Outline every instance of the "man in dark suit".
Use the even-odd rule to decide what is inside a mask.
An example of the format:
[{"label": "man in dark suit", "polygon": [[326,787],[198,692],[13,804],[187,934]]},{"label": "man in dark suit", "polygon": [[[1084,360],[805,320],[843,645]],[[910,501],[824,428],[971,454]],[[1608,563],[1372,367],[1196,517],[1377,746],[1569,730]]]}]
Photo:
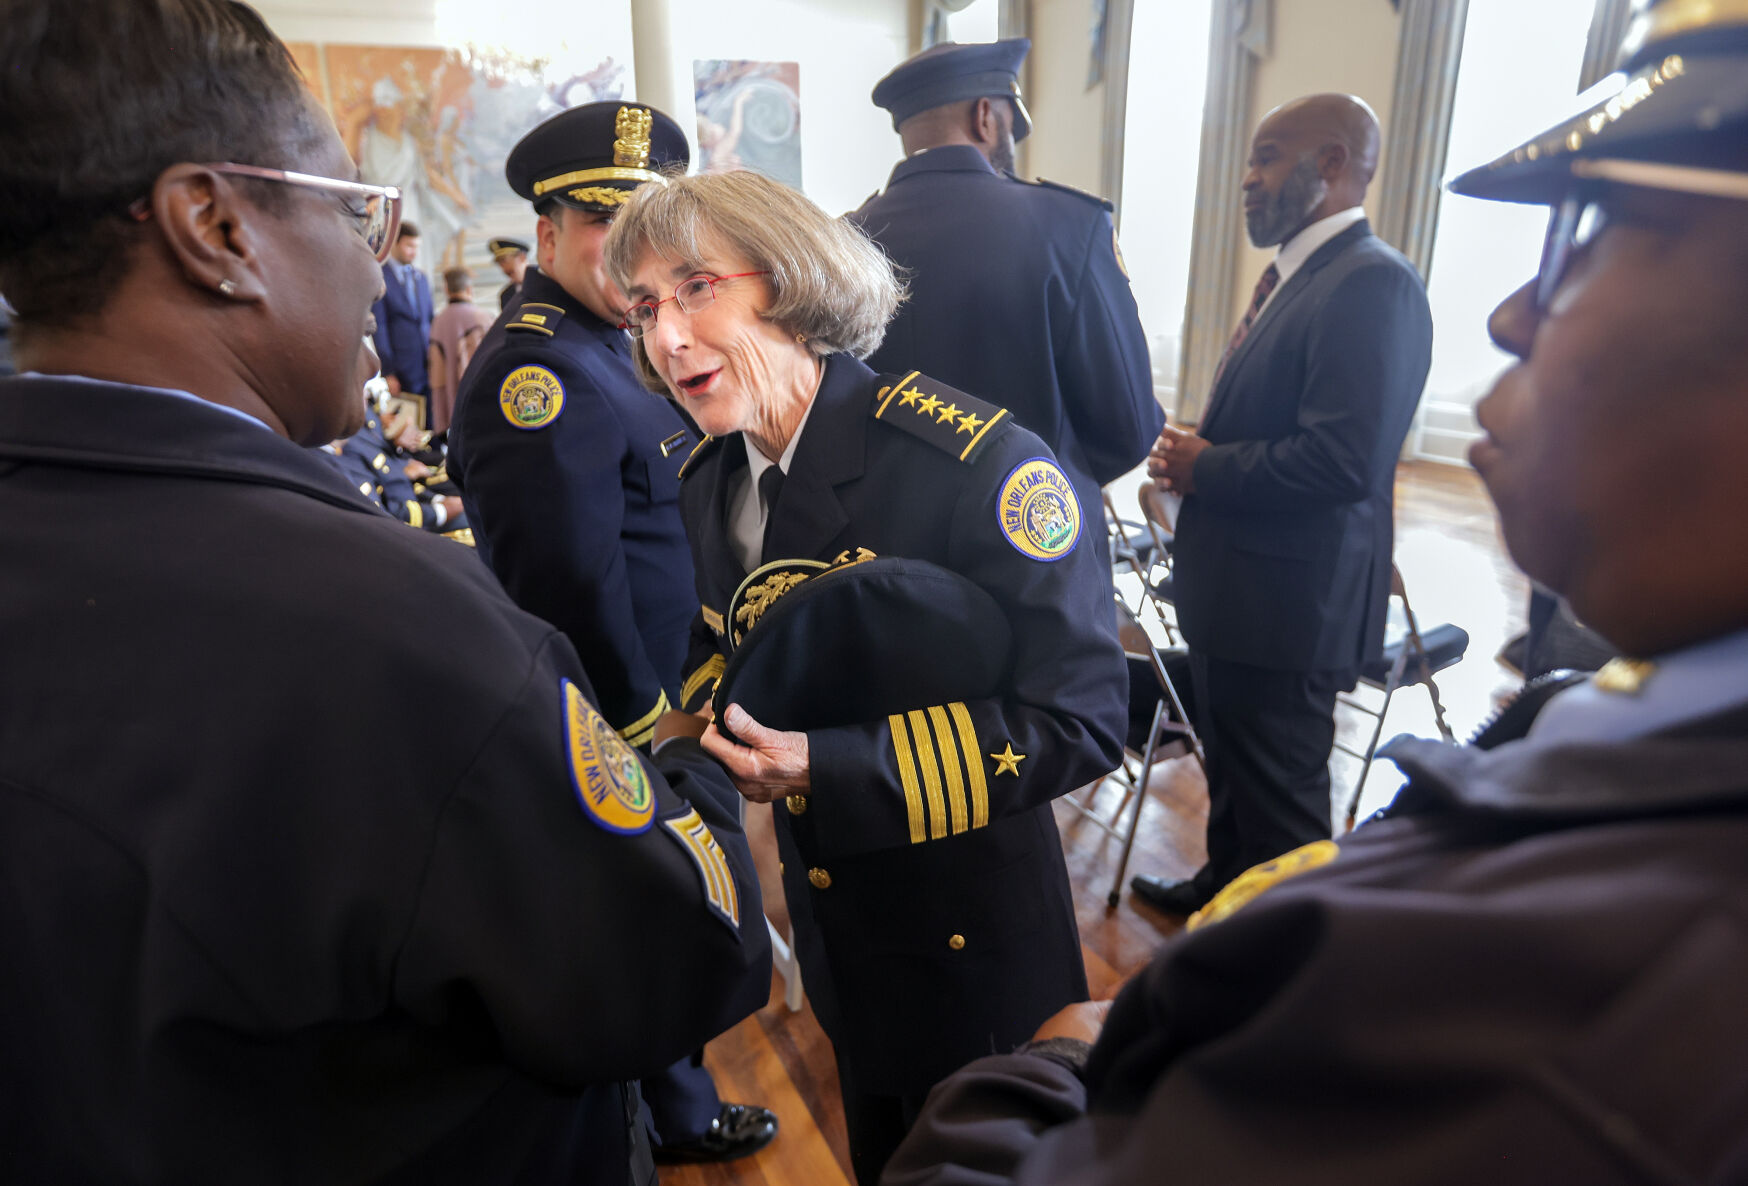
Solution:
[{"label": "man in dark suit", "polygon": [[907,158],[894,168],[887,187],[850,216],[910,274],[910,294],[869,363],[875,370],[902,373],[914,369],[1009,408],[1013,416],[1048,443],[1073,482],[1081,507],[1100,507],[1100,487],[1141,463],[1165,420],[1153,393],[1146,338],[1116,246],[1109,202],[1066,186],[1014,179],[1014,145],[1031,130],[1016,78],[1031,43],[1022,37],[988,44],[939,45],[899,65],[875,87],[873,102],[891,113]]},{"label": "man in dark suit", "polygon": [[[615,213],[638,184],[664,184],[660,168],[688,164],[686,136],[668,116],[642,105],[609,101],[571,108],[540,124],[513,148],[505,164],[509,185],[537,211],[539,266],[527,269],[518,300],[500,315],[463,373],[449,435],[448,473],[460,489],[479,552],[517,605],[555,625],[573,642],[597,690],[602,714],[621,738],[637,747],[649,746],[659,717],[678,699],[691,621],[698,611],[690,553],[679,511],[679,470],[699,440],[669,402],[644,390],[632,367],[628,335],[619,327],[627,301],[604,272],[601,248]],[[700,1053],[642,1081],[663,1160],[725,1160],[753,1153],[776,1136],[777,1118],[763,1107],[722,1103]]]},{"label": "man in dark suit", "polygon": [[1208,863],[1190,880],[1172,883],[1144,874],[1131,882],[1138,896],[1164,909],[1188,914],[1245,869],[1330,834],[1328,758],[1333,740],[1335,695],[1354,685],[1360,665],[1380,650],[1391,579],[1394,468],[1429,368],[1432,326],[1423,283],[1407,260],[1372,234],[1360,207],[1377,160],[1379,128],[1370,108],[1353,96],[1322,94],[1288,103],[1265,117],[1255,133],[1243,190],[1248,234],[1257,246],[1280,245],[1223,357],[1199,434],[1167,426],[1154,450],[1149,469],[1163,488],[1185,497],[1177,524],[1175,581],[1178,617],[1189,648],[1209,780]]},{"label": "man in dark suit", "polygon": [[419,249],[419,229],[413,222],[402,222],[389,259],[382,264],[385,293],[372,308],[376,321],[374,340],[382,365],[382,373],[393,394],[430,394],[427,364],[430,325],[434,311],[428,277],[413,265]]}]

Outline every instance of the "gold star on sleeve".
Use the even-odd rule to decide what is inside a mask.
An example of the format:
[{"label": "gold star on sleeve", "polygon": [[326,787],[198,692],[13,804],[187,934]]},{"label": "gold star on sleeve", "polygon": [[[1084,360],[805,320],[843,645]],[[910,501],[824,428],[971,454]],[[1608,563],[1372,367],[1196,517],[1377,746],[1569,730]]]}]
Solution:
[{"label": "gold star on sleeve", "polygon": [[948,404],[937,413],[937,420],[941,423],[950,423],[961,414],[955,404]]},{"label": "gold star on sleeve", "polygon": [[976,416],[974,412],[967,411],[960,416],[958,432],[974,432],[986,422]]},{"label": "gold star on sleeve", "polygon": [[1025,759],[1027,755],[1016,753],[1008,742],[1001,753],[992,753],[988,756],[998,764],[994,775],[1011,774],[1017,778],[1019,773],[1018,764]]}]

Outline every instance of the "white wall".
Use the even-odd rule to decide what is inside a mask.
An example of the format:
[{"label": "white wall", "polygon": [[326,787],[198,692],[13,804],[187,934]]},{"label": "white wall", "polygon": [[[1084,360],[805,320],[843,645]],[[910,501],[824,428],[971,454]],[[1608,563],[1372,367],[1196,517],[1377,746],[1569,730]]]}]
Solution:
[{"label": "white wall", "polygon": [[692,96],[694,59],[736,59],[799,62],[803,188],[814,201],[834,215],[854,208],[882,186],[902,150],[887,113],[873,106],[869,97],[875,82],[909,54],[910,0],[632,0],[641,99],[671,113],[696,144],[696,120]]}]

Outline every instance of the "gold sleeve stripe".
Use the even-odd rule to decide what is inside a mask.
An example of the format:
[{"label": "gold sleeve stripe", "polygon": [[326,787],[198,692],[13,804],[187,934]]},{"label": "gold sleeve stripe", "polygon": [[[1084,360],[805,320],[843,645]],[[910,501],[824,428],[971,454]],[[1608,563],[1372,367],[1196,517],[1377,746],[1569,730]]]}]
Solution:
[{"label": "gold sleeve stripe", "polygon": [[959,753],[953,738],[952,724],[944,707],[932,707],[927,710],[938,744],[950,812],[951,833],[958,834],[968,829],[966,796]]},{"label": "gold sleeve stripe", "polygon": [[959,456],[960,460],[965,460],[974,449],[983,436],[987,434],[994,425],[1007,414],[1007,408],[1001,408],[985,422],[981,429],[979,429]]},{"label": "gold sleeve stripe", "polygon": [[726,659],[719,653],[713,655],[687,678],[682,688],[682,705],[690,704],[697,691],[707,682],[719,678],[725,669]]},{"label": "gold sleeve stripe", "polygon": [[971,828],[987,827],[989,820],[989,803],[982,758],[982,749],[978,741],[975,726],[963,702],[952,702],[947,707],[958,729],[960,744],[965,757],[965,766],[968,776],[971,795]]},{"label": "gold sleeve stripe", "polygon": [[640,718],[618,730],[621,736],[634,745],[645,745],[653,736],[655,724],[659,717],[671,707],[664,691],[658,695],[658,699],[654,706]]},{"label": "gold sleeve stripe", "polygon": [[943,839],[948,834],[946,808],[943,800],[939,764],[930,736],[925,714],[920,710],[912,710],[908,715],[917,754],[917,762],[921,770],[929,813],[929,835],[931,839]]},{"label": "gold sleeve stripe", "polygon": [[424,515],[422,506],[414,499],[406,503],[409,513],[408,525],[417,528],[422,527]]},{"label": "gold sleeve stripe", "polygon": [[913,761],[912,748],[905,724],[905,718],[901,713],[889,716],[889,724],[902,787],[905,795],[910,841],[914,844],[922,843],[926,839],[923,802]]},{"label": "gold sleeve stripe", "polygon": [[890,403],[901,391],[906,385],[917,377],[920,372],[913,370],[890,389],[879,409],[875,414],[875,418],[880,418]]}]

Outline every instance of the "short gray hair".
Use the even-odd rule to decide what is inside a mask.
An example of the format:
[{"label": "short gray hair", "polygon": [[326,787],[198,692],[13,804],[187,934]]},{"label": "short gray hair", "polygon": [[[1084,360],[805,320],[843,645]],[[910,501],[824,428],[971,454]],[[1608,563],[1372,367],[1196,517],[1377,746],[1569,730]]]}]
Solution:
[{"label": "short gray hair", "polygon": [[[618,212],[605,242],[605,263],[610,276],[624,291],[646,251],[702,264],[707,246],[727,249],[746,258],[754,269],[768,271],[774,299],[764,316],[785,331],[801,336],[815,355],[846,352],[863,359],[880,345],[887,325],[905,296],[905,287],[885,253],[851,222],[830,216],[797,191],[752,171],[672,177],[666,185],[642,184]],[[639,375],[652,390],[665,393],[667,387],[653,374],[642,349],[636,351]]]}]

